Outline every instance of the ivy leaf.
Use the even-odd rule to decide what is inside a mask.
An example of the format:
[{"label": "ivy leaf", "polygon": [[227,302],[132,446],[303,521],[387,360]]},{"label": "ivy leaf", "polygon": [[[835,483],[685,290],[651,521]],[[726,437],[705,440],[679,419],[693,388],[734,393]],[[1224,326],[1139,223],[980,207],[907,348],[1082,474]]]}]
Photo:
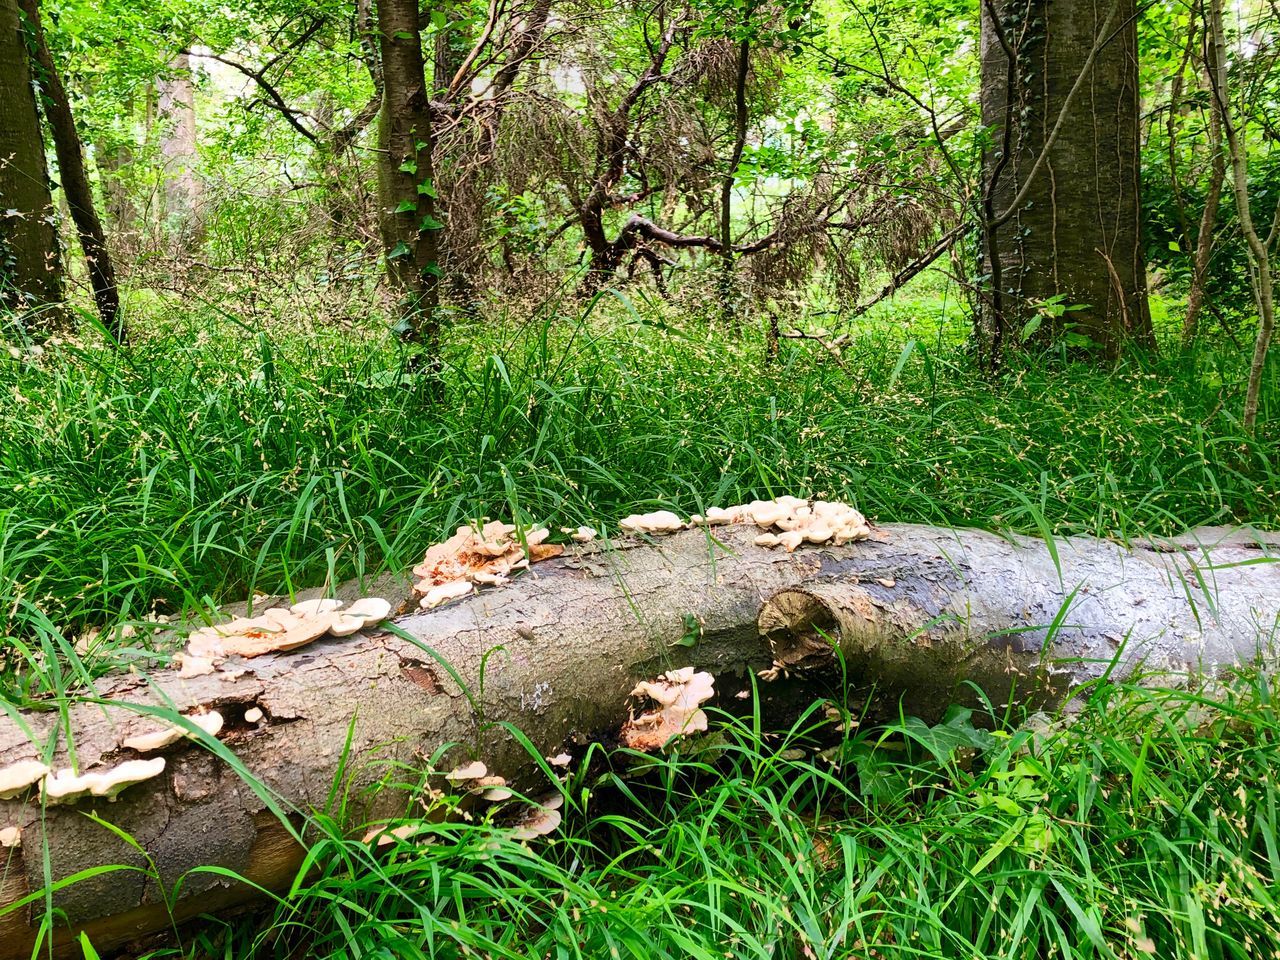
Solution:
[{"label": "ivy leaf", "polygon": [[427,264],[423,269],[423,273],[437,278],[441,277],[443,274],[437,262],[433,261]]},{"label": "ivy leaf", "polygon": [[401,172],[412,174],[417,174],[417,162],[413,160],[407,160],[400,165],[399,170]]},{"label": "ivy leaf", "polygon": [[394,211],[396,213],[412,212],[417,210],[417,203],[414,201],[406,199],[401,201]]},{"label": "ivy leaf", "polygon": [[395,259],[409,255],[411,251],[406,242],[399,241],[387,255],[387,260]]},{"label": "ivy leaf", "polygon": [[409,31],[405,31],[398,31],[394,34],[394,38],[404,40],[413,40],[413,34]]},{"label": "ivy leaf", "polygon": [[417,192],[421,195],[425,195],[433,198],[437,198],[437,192],[432,181],[428,179],[421,182],[417,185]]},{"label": "ivy leaf", "polygon": [[420,226],[420,231],[434,231],[443,229],[445,225],[443,222],[431,215],[427,215],[422,220]]}]

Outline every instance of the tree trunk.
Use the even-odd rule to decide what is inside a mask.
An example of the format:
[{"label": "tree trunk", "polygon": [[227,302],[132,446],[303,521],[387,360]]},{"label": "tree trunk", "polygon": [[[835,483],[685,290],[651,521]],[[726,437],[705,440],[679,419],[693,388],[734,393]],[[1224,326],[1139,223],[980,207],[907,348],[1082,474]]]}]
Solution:
[{"label": "tree trunk", "polygon": [[33,53],[39,85],[45,97],[45,110],[55,147],[61,183],[85,258],[95,301],[104,329],[119,345],[127,342],[127,333],[122,315],[115,270],[85,167],[83,149],[63,82],[46,44],[40,20],[38,0],[19,0],[33,39]]},{"label": "tree trunk", "polygon": [[[63,279],[54,211],[36,102],[32,87],[27,54],[27,38],[17,0],[0,0],[0,205],[0,309],[21,311],[63,302]],[[61,310],[48,311],[39,326],[62,326]]]},{"label": "tree trunk", "polygon": [[738,169],[745,149],[748,118],[746,94],[750,57],[750,39],[742,39],[738,44],[735,86],[735,105],[732,147],[721,186],[720,225],[720,251],[721,261],[720,294],[722,315],[728,324],[737,317],[737,299],[734,280],[735,253],[733,249],[732,224],[732,197]]},{"label": "tree trunk", "polygon": [[1199,317],[1205,301],[1209,262],[1212,252],[1219,205],[1225,180],[1226,166],[1222,140],[1222,125],[1219,111],[1211,106],[1209,117],[1209,139],[1210,167],[1209,182],[1197,235],[1182,338],[1184,345],[1192,345],[1199,331]]},{"label": "tree trunk", "polygon": [[200,205],[203,193],[203,185],[198,174],[197,131],[192,73],[189,56],[186,52],[175,55],[166,72],[157,82],[158,90],[157,114],[161,125],[160,154],[162,159],[164,184],[162,220],[174,233],[176,253],[200,245],[203,233]]},{"label": "tree trunk", "polygon": [[1242,423],[1246,432],[1252,434],[1256,425],[1262,380],[1274,327],[1273,281],[1269,246],[1259,235],[1252,218],[1248,181],[1247,142],[1236,124],[1231,112],[1222,0],[1209,0],[1208,31],[1213,50],[1210,76],[1213,96],[1212,101],[1225,135],[1232,167],[1233,183],[1237,213],[1247,246],[1250,264],[1253,271],[1253,288],[1259,323],[1248,378]]},{"label": "tree trunk", "polygon": [[[137,756],[122,740],[157,727],[156,710],[217,708],[227,720],[219,741],[168,747],[164,774],[131,788],[114,804],[89,801],[42,807],[37,798],[0,801],[0,823],[23,831],[0,882],[0,903],[11,903],[54,880],[106,863],[146,867],[140,852],[84,814],[93,809],[137,841],[155,864],[155,874],[108,872],[65,886],[50,895],[73,929],[84,927],[99,949],[171,923],[161,893],[184,876],[176,917],[211,911],[252,894],[219,874],[186,872],[215,863],[270,889],[288,885],[299,863],[303,814],[330,808],[334,777],[344,779],[344,806],[354,818],[402,815],[413,803],[403,792],[365,790],[397,762],[422,769],[422,758],[447,745],[440,769],[476,758],[524,792],[545,787],[538,758],[565,749],[580,757],[589,742],[615,743],[633,705],[628,696],[636,682],[688,664],[715,675],[714,707],[749,710],[753,688],[768,723],[783,723],[817,697],[869,699],[871,715],[938,717],[952,702],[974,702],[977,688],[999,706],[1012,699],[1032,707],[1057,703],[1073,687],[1106,674],[1120,680],[1141,667],[1181,672],[1234,666],[1263,654],[1280,615],[1280,567],[1259,560],[1277,555],[1280,542],[1214,530],[1129,549],[1108,541],[1076,538],[1055,543],[979,532],[893,524],[860,543],[775,552],[753,545],[756,527],[737,526],[681,532],[651,545],[631,540],[571,547],[564,557],[538,564],[524,577],[430,612],[413,612],[396,623],[411,640],[379,630],[223,667],[223,673],[182,680],[171,670],[103,680],[95,703],[20,715],[30,731],[0,727],[0,766],[39,755],[33,743],[54,744],[60,729],[71,729],[81,772]],[[0,916],[0,958],[28,956],[45,901],[39,895],[27,906]],[[694,646],[678,644],[692,619],[703,628]],[[532,758],[506,725],[522,729],[539,753]],[[241,763],[261,784],[248,787],[227,761]],[[256,725],[244,715],[256,707],[266,718]],[[69,764],[64,743],[52,763]]]},{"label": "tree trunk", "polygon": [[[987,343],[1002,344],[1006,332],[1016,340],[1029,322],[1040,316],[1040,341],[1058,340],[1069,326],[1113,357],[1129,339],[1145,345],[1154,343],[1146,295],[1139,187],[1139,105],[1135,0],[987,0],[982,13],[982,113],[996,146],[984,158],[991,183],[987,219],[991,244],[982,259],[993,283],[979,320]],[[1084,307],[1052,317],[1037,308],[1052,300],[1065,307]]]},{"label": "tree trunk", "polygon": [[429,370],[439,370],[439,308],[437,234],[443,225],[436,217],[432,158],[433,144],[431,116],[415,0],[378,0],[377,7],[383,81],[383,100],[379,123],[379,185],[380,221],[390,281],[402,295],[401,338],[424,346]]}]

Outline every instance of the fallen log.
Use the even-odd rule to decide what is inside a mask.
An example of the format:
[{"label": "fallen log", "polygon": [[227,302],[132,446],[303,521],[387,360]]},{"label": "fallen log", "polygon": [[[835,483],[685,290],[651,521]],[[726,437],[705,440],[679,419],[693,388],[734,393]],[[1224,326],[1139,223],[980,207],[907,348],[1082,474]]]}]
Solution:
[{"label": "fallen log", "polygon": [[[360,792],[395,764],[416,765],[444,746],[443,766],[477,759],[521,790],[538,789],[543,769],[502,723],[513,724],[547,755],[617,738],[636,703],[628,696],[637,682],[686,665],[714,675],[715,705],[740,709],[755,689],[765,716],[778,718],[815,697],[870,697],[881,713],[933,716],[982,690],[995,702],[1050,704],[1108,670],[1118,679],[1142,668],[1179,672],[1220,669],[1265,654],[1280,622],[1280,538],[1237,531],[1203,530],[1170,541],[1132,546],[1085,538],[1046,542],[977,531],[891,524],[866,541],[785,552],[756,546],[754,526],[737,525],[680,532],[668,537],[575,545],[516,580],[431,611],[403,615],[394,626],[313,644],[295,652],[230,662],[219,673],[182,680],[173,669],[108,678],[64,713],[29,711],[0,730],[0,766],[41,758],[51,766],[69,766],[68,731],[81,772],[111,768],[140,755],[123,741],[156,730],[158,710],[216,709],[226,719],[215,740],[182,738],[164,747],[164,773],[127,788],[114,803],[96,797],[45,806],[33,791],[0,802],[0,828],[17,828],[19,843],[0,850],[0,958],[29,956],[46,900],[13,906],[48,884],[101,865],[133,866],[59,887],[48,898],[59,913],[58,945],[85,929],[99,950],[254,895],[253,887],[192,868],[216,864],[266,889],[292,881],[302,854],[293,832],[305,814],[326,807],[336,777],[368,818],[403,813],[404,794]],[[154,864],[96,819],[89,812],[132,836]],[[678,644],[694,621],[702,631],[692,646]],[[233,759],[262,785],[253,790],[232,766]],[[164,895],[182,880],[172,912]]]}]

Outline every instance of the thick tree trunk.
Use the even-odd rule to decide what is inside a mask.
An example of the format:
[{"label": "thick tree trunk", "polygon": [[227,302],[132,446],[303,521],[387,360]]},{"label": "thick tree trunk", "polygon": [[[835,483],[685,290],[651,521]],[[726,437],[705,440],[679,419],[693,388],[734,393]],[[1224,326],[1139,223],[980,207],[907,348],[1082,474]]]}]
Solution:
[{"label": "thick tree trunk", "polygon": [[[1056,542],[906,525],[884,527],[870,540],[839,547],[804,547],[791,554],[753,546],[756,528],[739,526],[681,532],[651,545],[633,541],[571,547],[564,557],[539,564],[525,577],[436,610],[402,617],[397,624],[412,640],[378,631],[248,661],[216,675],[180,680],[173,671],[103,681],[98,702],[73,705],[62,728],[57,711],[22,714],[29,731],[0,727],[0,765],[40,755],[33,743],[58,743],[54,765],[69,763],[58,729],[70,729],[82,772],[136,757],[123,740],[157,725],[138,710],[216,708],[228,720],[215,753],[184,741],[169,748],[163,775],[128,789],[118,801],[42,807],[35,798],[0,801],[0,826],[21,828],[21,845],[7,850],[0,901],[9,904],[59,878],[102,864],[145,866],[140,853],[84,814],[92,809],[134,838],[154,861],[156,874],[109,872],[57,889],[51,900],[74,928],[86,927],[98,948],[171,923],[161,895],[184,875],[176,916],[212,911],[251,894],[218,875],[186,871],[214,863],[274,889],[291,880],[301,852],[291,837],[309,811],[328,808],[334,778],[345,777],[346,807],[355,817],[400,815],[411,803],[402,793],[363,791],[395,762],[421,768],[422,757],[448,745],[442,768],[476,758],[526,792],[542,786],[540,767],[503,724],[513,724],[545,755],[615,740],[628,714],[635,682],[687,664],[715,675],[715,706],[747,710],[755,687],[766,719],[780,723],[816,697],[872,698],[872,714],[936,717],[953,701],[973,701],[973,684],[997,703],[1053,704],[1074,686],[1107,672],[1122,679],[1141,666],[1184,672],[1239,664],[1266,652],[1280,618],[1280,566],[1259,560],[1278,557],[1280,541],[1213,532],[1135,548],[1083,538]],[[44,899],[0,916],[0,959],[28,955]],[[703,626],[695,646],[678,645],[690,616]],[[234,756],[263,786],[250,788],[225,761]],[[244,717],[254,707],[266,716],[259,725]]]},{"label": "thick tree trunk", "polygon": [[434,371],[439,366],[439,273],[437,237],[442,225],[436,216],[432,160],[433,146],[431,111],[425,76],[417,4],[414,0],[376,0],[383,80],[383,100],[379,123],[379,186],[380,220],[390,280],[402,296],[401,327],[403,340],[424,345],[428,367]]},{"label": "thick tree trunk", "polygon": [[[63,278],[53,206],[37,107],[32,87],[27,54],[27,37],[17,0],[0,0],[0,310],[24,310],[63,302]],[[46,320],[35,325],[49,326]]]},{"label": "thick tree trunk", "polygon": [[160,150],[163,166],[164,187],[162,220],[174,231],[177,253],[199,244],[202,238],[201,201],[204,189],[198,173],[197,131],[193,81],[189,55],[184,52],[176,55],[169,65],[167,73],[158,80],[157,105],[158,119],[161,125]]},{"label": "thick tree trunk", "polygon": [[986,167],[991,183],[987,220],[995,220],[982,271],[993,279],[981,319],[985,338],[996,345],[1016,338],[1037,313],[1037,305],[1058,297],[1063,306],[1085,308],[1043,319],[1039,336],[1042,342],[1060,337],[1068,323],[1114,357],[1126,340],[1153,343],[1146,293],[1139,187],[1139,103],[1135,0],[989,0],[982,13],[982,113],[996,146],[987,151]]},{"label": "thick tree trunk", "polygon": [[82,143],[75,125],[66,91],[59,72],[46,44],[40,19],[38,0],[20,0],[32,37],[39,84],[45,98],[45,110],[55,147],[61,183],[85,258],[96,305],[104,328],[117,343],[127,342],[127,333],[122,316],[114,263],[107,247],[105,232],[99,217],[85,166]]}]

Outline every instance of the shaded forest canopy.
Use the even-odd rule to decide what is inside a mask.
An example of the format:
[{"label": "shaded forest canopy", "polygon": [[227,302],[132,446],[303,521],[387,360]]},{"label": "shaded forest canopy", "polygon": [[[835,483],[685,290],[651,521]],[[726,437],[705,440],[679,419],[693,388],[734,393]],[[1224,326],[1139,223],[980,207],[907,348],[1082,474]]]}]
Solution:
[{"label": "shaded forest canopy", "polygon": [[[973,347],[984,366],[997,367],[1009,349],[1057,343],[1102,357],[1155,344],[1150,297],[1178,304],[1164,332],[1181,322],[1184,344],[1204,335],[1254,350],[1243,410],[1252,430],[1273,317],[1271,266],[1277,240],[1276,16],[1268,2],[1135,4],[1130,0],[886,3],[673,0],[617,6],[554,0],[493,0],[420,9],[406,0],[221,5],[5,2],[9,158],[6,289],[32,333],[57,322],[38,305],[59,302],[74,222],[105,326],[124,338],[130,309],[118,312],[116,280],[143,314],[149,295],[233,290],[266,276],[324,288],[334,313],[377,302],[431,370],[439,369],[441,327],[504,306],[621,286],[642,289],[707,322],[764,323],[770,336],[839,324],[806,322],[823,310],[847,324],[927,269],[946,273],[973,318]],[[55,150],[52,193],[33,188],[46,166],[36,119]],[[62,251],[49,227],[63,223]]]}]

